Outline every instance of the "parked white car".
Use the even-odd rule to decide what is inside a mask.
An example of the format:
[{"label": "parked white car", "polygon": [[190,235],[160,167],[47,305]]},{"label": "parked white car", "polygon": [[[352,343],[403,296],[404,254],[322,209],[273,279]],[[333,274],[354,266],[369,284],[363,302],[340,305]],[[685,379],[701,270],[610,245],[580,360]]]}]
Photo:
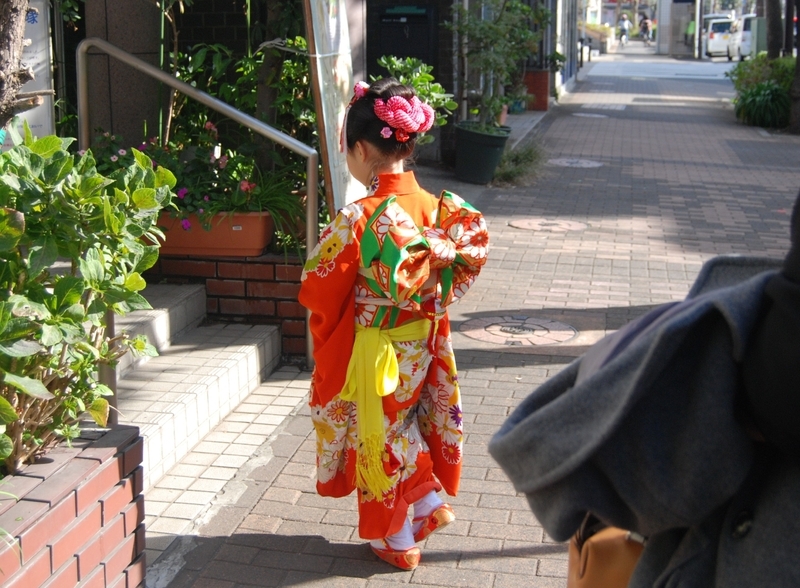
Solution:
[{"label": "parked white car", "polygon": [[729,61],[733,60],[734,57],[738,57],[741,62],[747,57],[751,56],[753,51],[752,40],[752,29],[754,25],[755,14],[742,15],[738,20],[736,20],[732,28],[728,46],[727,55]]},{"label": "parked white car", "polygon": [[712,57],[716,55],[727,55],[728,51],[728,46],[731,35],[730,31],[734,22],[730,17],[725,19],[713,19],[708,22],[708,29],[705,40],[705,53],[708,57]]}]

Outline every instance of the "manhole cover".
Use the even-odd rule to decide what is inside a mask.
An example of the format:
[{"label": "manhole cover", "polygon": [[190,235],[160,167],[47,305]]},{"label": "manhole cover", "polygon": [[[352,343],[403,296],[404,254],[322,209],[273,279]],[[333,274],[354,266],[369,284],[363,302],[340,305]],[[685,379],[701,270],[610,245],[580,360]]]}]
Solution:
[{"label": "manhole cover", "polygon": [[586,229],[587,225],[581,222],[564,220],[550,220],[542,218],[528,218],[526,219],[519,219],[509,222],[509,225],[515,228],[527,230],[539,231],[560,232],[577,231]]},{"label": "manhole cover", "polygon": [[578,331],[573,327],[564,323],[544,318],[524,316],[492,316],[468,320],[460,326],[460,332],[473,339],[494,344],[509,346],[538,346],[563,344],[578,335]]},{"label": "manhole cover", "polygon": [[573,116],[577,117],[590,118],[598,118],[603,119],[608,118],[608,115],[591,113],[573,113]]},{"label": "manhole cover", "polygon": [[552,159],[548,161],[548,164],[562,167],[585,168],[595,168],[603,166],[603,163],[591,160],[564,158],[559,159]]}]

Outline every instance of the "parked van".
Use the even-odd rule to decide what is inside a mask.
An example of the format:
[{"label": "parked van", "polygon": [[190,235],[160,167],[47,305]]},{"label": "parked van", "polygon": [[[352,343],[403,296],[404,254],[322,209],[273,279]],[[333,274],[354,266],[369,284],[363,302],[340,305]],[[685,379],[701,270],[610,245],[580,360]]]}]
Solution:
[{"label": "parked van", "polygon": [[743,15],[736,21],[731,29],[731,34],[728,45],[727,56],[729,61],[738,56],[739,60],[742,61],[753,53],[752,38],[752,29],[754,25],[755,14]]},{"label": "parked van", "polygon": [[734,22],[732,19],[727,18],[723,19],[712,19],[707,23],[708,28],[706,36],[705,53],[708,57],[712,57],[716,55],[724,55],[728,53],[729,40],[731,36],[730,32]]}]

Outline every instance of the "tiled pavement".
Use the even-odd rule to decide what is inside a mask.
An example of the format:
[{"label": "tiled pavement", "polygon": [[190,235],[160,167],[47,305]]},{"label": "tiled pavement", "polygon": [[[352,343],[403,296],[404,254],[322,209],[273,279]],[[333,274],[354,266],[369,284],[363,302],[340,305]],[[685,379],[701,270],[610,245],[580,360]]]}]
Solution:
[{"label": "tiled pavement", "polygon": [[[413,572],[401,572],[377,560],[356,534],[355,498],[327,499],[314,494],[314,440],[305,401],[308,374],[287,367],[277,372],[147,495],[148,588],[243,588],[247,586],[395,587],[401,584],[432,587],[456,586],[504,588],[519,586],[564,588],[567,547],[551,542],[485,450],[488,440],[509,413],[531,389],[562,368],[597,338],[658,304],[684,297],[704,260],[722,253],[782,256],[788,246],[788,215],[800,184],[800,138],[737,125],[729,102],[733,90],[727,80],[603,76],[603,59],[594,59],[591,71],[537,126],[534,134],[551,159],[598,162],[596,168],[547,165],[530,185],[492,188],[459,184],[448,171],[420,168],[420,182],[433,192],[446,188],[461,194],[486,213],[492,236],[491,260],[468,296],[451,310],[467,431],[462,491],[452,501],[459,520],[423,544],[423,564]],[[529,345],[530,337],[559,323],[573,327],[578,336],[556,345]],[[487,340],[476,324],[509,337],[504,346]],[[528,219],[537,230],[517,229],[509,223]],[[467,336],[459,327],[473,325]]]}]

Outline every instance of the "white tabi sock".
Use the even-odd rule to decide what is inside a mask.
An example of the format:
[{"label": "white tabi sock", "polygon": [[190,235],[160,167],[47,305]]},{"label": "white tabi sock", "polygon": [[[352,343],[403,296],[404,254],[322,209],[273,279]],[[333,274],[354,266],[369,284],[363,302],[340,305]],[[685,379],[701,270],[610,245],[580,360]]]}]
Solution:
[{"label": "white tabi sock", "polygon": [[[406,519],[405,523],[399,532],[384,539],[394,551],[405,551],[415,546],[415,544],[410,522]],[[385,549],[381,539],[370,540],[370,544],[377,549]]]},{"label": "white tabi sock", "polygon": [[420,529],[424,523],[424,518],[432,513],[443,504],[444,504],[435,491],[431,491],[413,504],[414,512],[414,519],[420,519],[412,525],[412,531],[415,535]]}]

